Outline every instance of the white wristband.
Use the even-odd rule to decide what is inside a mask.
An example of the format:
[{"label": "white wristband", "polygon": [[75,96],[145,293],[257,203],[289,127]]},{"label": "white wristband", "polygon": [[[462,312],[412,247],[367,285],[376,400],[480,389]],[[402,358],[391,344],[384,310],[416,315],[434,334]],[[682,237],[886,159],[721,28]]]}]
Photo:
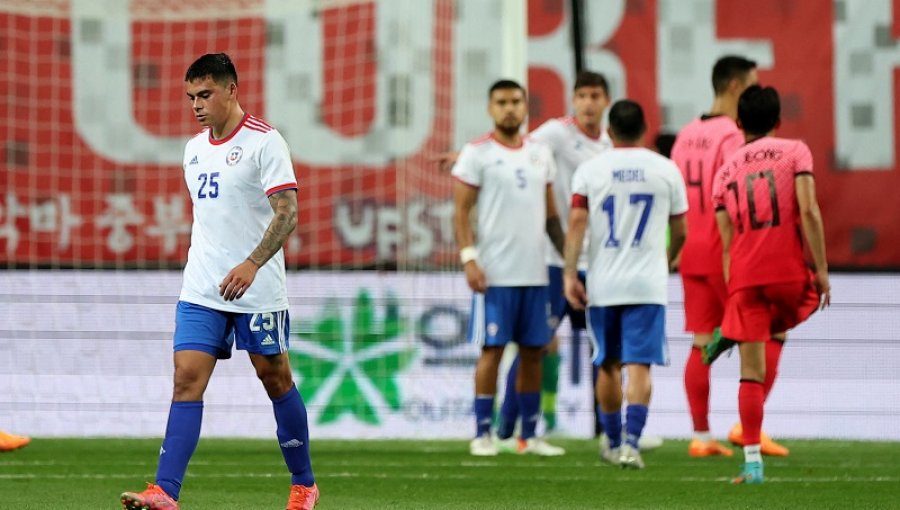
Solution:
[{"label": "white wristband", "polygon": [[460,250],[460,259],[462,264],[464,265],[472,261],[476,261],[478,257],[478,253],[477,249],[473,246],[468,246]]}]

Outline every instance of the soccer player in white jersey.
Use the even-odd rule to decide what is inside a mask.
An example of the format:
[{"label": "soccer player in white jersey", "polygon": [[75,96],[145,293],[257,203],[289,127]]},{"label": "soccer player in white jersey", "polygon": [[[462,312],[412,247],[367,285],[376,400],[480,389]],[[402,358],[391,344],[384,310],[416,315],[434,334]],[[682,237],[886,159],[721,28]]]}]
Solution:
[{"label": "soccer player in white jersey", "polygon": [[[498,370],[504,346],[512,340],[520,346],[521,363],[517,384],[519,404],[523,418],[518,452],[550,456],[563,454],[565,450],[548,444],[534,435],[540,412],[541,352],[550,340],[546,266],[544,262],[545,230],[561,254],[564,236],[554,202],[552,188],[555,166],[550,149],[527,139],[520,132],[527,113],[526,94],[522,86],[512,80],[500,80],[490,87],[488,111],[495,124],[493,132],[464,146],[453,168],[454,184],[454,227],[467,282],[474,293],[468,338],[483,348],[475,372],[475,413],[477,434],[470,444],[470,454],[479,456],[498,455],[498,448],[491,435]],[[477,205],[477,240],[470,221],[470,214]]]},{"label": "soccer player in white jersey", "polygon": [[202,398],[218,359],[230,358],[233,345],[246,351],[273,405],[279,444],[293,480],[287,510],[312,509],[320,496],[310,465],[307,414],[302,398],[294,385],[288,359],[289,323],[283,245],[297,223],[297,183],[287,144],[275,128],[243,111],[237,99],[238,83],[236,70],[228,55],[221,53],[201,56],[187,70],[184,83],[193,115],[205,129],[186,143],[183,164],[184,175],[193,205],[193,226],[182,290],[177,306],[174,340],[174,388],[165,437],[161,448],[155,483],[140,493],[124,492],[120,498],[125,509],[159,510],[176,508],[186,468],[199,440],[203,407]]},{"label": "soccer player in white jersey", "polygon": [[[553,185],[555,203],[560,218],[567,218],[571,196],[571,180],[578,165],[612,146],[608,136],[601,128],[604,113],[610,102],[607,79],[602,74],[583,70],[576,78],[573,90],[572,104],[574,115],[548,120],[528,135],[530,139],[546,145],[552,150],[557,170]],[[575,338],[586,327],[583,312],[573,310],[567,305],[562,288],[562,274],[563,260],[548,237],[546,244],[546,262],[548,266],[549,285],[548,289],[551,312],[551,330],[555,333],[556,328],[565,317],[569,316]],[[548,434],[556,428],[556,400],[559,378],[560,357],[558,353],[558,338],[554,335],[543,356],[541,399],[541,409]],[[498,436],[502,439],[512,437],[519,416],[518,401],[515,389],[519,360],[517,355],[510,368],[498,426]],[[583,272],[586,267],[586,254],[578,268]]]},{"label": "soccer player in white jersey", "polygon": [[[668,159],[642,146],[646,125],[641,107],[633,101],[623,100],[612,105],[609,115],[609,131],[615,147],[579,166],[573,179],[573,194],[565,251],[564,285],[567,299],[578,310],[587,306],[589,331],[595,344],[594,364],[600,367],[596,390],[600,414],[609,442],[601,454],[602,460],[625,467],[639,469],[644,467],[638,443],[646,422],[651,394],[650,365],[668,363],[665,333],[665,311],[669,268],[685,239],[686,190],[678,168]],[[578,277],[578,261],[588,225],[590,230],[590,242],[587,290]],[[625,437],[622,445],[622,411],[623,393],[621,373],[623,364],[627,371]],[[667,225],[672,232],[667,254],[666,239]]]}]

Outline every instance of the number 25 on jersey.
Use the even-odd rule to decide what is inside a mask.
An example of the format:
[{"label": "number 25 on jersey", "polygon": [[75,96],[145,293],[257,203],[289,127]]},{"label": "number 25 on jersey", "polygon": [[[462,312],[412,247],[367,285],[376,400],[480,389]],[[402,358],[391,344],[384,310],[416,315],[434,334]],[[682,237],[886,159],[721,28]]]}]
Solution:
[{"label": "number 25 on jersey", "polygon": [[219,172],[211,172],[210,174],[202,173],[198,175],[198,181],[201,182],[197,197],[198,199],[211,198],[217,198],[219,194],[219,181],[218,183]]}]

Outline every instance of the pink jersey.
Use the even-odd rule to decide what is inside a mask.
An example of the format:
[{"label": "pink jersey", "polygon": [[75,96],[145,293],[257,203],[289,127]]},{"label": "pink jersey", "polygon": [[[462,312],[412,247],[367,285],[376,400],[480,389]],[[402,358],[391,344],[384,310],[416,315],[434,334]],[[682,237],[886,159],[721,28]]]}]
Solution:
[{"label": "pink jersey", "polygon": [[723,115],[701,117],[686,125],[679,133],[673,146],[671,156],[681,172],[687,188],[689,208],[686,216],[688,231],[686,242],[683,249],[679,271],[686,275],[722,274],[721,257],[722,247],[715,220],[715,211],[710,202],[715,174],[728,156],[743,144],[743,135],[731,118]]},{"label": "pink jersey", "polygon": [[809,274],[804,259],[795,186],[796,176],[813,172],[813,163],[809,148],[802,141],[770,137],[763,137],[745,145],[726,160],[714,183],[712,201],[717,209],[726,208],[734,228],[730,252],[729,291],[746,287],[807,280]]}]

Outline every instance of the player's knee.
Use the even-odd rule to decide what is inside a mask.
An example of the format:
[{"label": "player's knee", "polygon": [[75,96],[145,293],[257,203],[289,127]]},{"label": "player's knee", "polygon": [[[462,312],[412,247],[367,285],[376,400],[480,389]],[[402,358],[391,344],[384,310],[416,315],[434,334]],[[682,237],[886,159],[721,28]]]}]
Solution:
[{"label": "player's knee", "polygon": [[277,367],[257,367],[257,376],[263,384],[267,394],[271,397],[277,397],[286,393],[293,386],[293,380],[289,370],[285,371]]},{"label": "player's knee", "polygon": [[202,371],[188,367],[176,367],[174,381],[173,400],[178,401],[190,401],[201,400],[209,378],[205,377]]}]

